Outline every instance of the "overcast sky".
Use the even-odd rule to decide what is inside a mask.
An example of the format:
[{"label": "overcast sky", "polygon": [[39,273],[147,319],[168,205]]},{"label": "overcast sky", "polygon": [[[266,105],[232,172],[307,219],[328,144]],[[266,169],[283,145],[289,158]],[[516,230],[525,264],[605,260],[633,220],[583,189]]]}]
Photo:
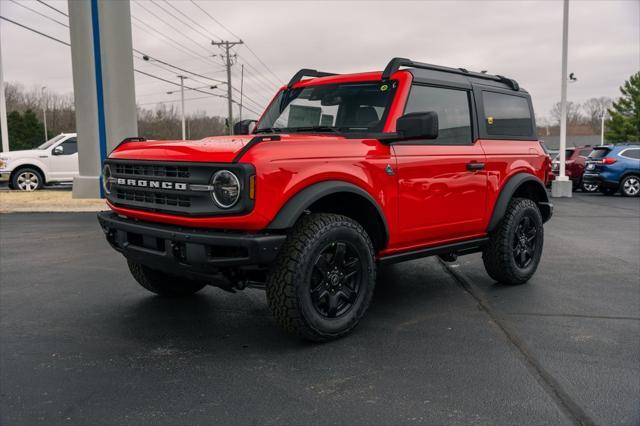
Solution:
[{"label": "overcast sky", "polygon": [[[552,106],[560,97],[562,1],[530,1],[332,1],[320,2],[232,1],[195,1],[212,16],[210,18],[190,1],[132,1],[133,47],[150,55],[210,78],[226,79],[219,57],[209,57],[221,52],[210,44],[210,38],[236,39],[227,29],[243,39],[269,70],[244,46],[236,49],[240,56],[234,71],[234,85],[239,84],[240,64],[245,63],[245,92],[251,100],[246,103],[257,112],[276,91],[276,84],[285,82],[302,67],[341,73],[382,70],[391,57],[400,56],[431,63],[505,75],[515,79],[531,93],[539,120],[548,115]],[[569,69],[579,80],[569,86],[569,101],[582,102],[591,97],[617,97],[622,82],[640,69],[640,0],[579,1],[570,0]],[[64,94],[72,91],[70,48],[4,21],[0,21],[4,79],[31,87],[45,85],[50,89]],[[67,17],[33,0],[0,0],[1,15],[65,41],[69,40],[68,28],[22,7],[17,2],[64,24],[68,24]],[[152,109],[157,103],[175,100],[177,95],[165,94],[175,86],[136,74],[136,96],[138,104]],[[211,114],[226,114],[225,99],[207,98],[187,101],[187,112],[205,110]],[[136,59],[134,67],[176,82],[176,72]],[[193,87],[216,83],[197,77],[186,82]],[[66,14],[67,1],[44,0]],[[187,98],[207,96],[192,91]]]}]

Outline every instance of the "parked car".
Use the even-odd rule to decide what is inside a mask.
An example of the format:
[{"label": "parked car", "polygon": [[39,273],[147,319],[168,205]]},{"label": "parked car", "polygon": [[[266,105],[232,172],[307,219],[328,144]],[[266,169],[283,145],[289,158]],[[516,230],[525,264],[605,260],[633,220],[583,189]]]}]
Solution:
[{"label": "parked car", "polygon": [[586,169],[583,179],[586,184],[593,184],[598,185],[602,193],[606,195],[611,195],[619,191],[622,195],[630,197],[638,197],[640,194],[640,145],[636,144],[617,144],[619,145],[595,147],[587,160]]},{"label": "parked car", "polygon": [[[566,174],[572,182],[574,190],[581,189],[587,192],[594,192],[598,189],[596,185],[590,184],[585,185],[582,179],[586,161],[593,148],[590,146],[584,146],[582,147],[575,147],[566,149],[565,154],[565,172]],[[559,154],[553,159],[553,171],[555,177],[559,174]]]},{"label": "parked car", "polygon": [[32,191],[40,189],[46,183],[54,183],[71,182],[78,172],[77,137],[76,133],[61,133],[33,150],[24,150],[5,152],[0,152],[0,176],[9,180],[9,188],[22,191]]},{"label": "parked car", "polygon": [[126,257],[131,274],[147,291],[166,296],[187,296],[210,284],[236,291],[250,286],[264,288],[273,315],[285,330],[312,341],[324,341],[342,337],[354,329],[368,308],[375,287],[377,266],[439,254],[450,261],[459,255],[482,251],[486,271],[494,280],[511,285],[527,283],[537,269],[543,249],[543,225],[553,214],[544,185],[548,157],[538,140],[530,95],[510,78],[394,58],[382,72],[340,75],[303,69],[279,90],[252,133],[246,121],[234,126],[236,135],[206,138],[199,141],[146,141],[140,138],[124,139],[103,164],[103,188],[111,211],[97,215],[109,244]]}]

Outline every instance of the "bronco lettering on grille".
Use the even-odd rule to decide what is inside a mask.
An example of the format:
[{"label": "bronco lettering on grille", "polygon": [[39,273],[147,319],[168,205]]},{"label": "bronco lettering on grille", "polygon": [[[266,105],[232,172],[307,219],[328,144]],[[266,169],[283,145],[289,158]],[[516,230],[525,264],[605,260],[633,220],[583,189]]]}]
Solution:
[{"label": "bronco lettering on grille", "polygon": [[117,178],[116,183],[119,185],[136,187],[147,188],[157,188],[179,190],[187,190],[188,188],[186,183],[162,181],[151,180],[133,179]]}]

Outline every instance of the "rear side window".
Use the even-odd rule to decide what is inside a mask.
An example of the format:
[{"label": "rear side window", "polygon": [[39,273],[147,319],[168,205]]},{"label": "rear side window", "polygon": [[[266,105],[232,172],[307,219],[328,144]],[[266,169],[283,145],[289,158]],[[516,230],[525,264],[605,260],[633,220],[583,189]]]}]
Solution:
[{"label": "rear side window", "polygon": [[623,151],[620,155],[627,158],[636,159],[640,159],[640,148],[636,149],[627,149]]},{"label": "rear side window", "polygon": [[472,138],[469,97],[469,93],[463,90],[458,90],[427,86],[414,85],[411,89],[410,95],[406,106],[405,113],[418,112],[428,112],[432,111],[438,113],[439,134],[437,139],[429,141],[429,143],[453,145],[460,144],[472,144]]},{"label": "rear side window", "polygon": [[527,99],[523,97],[487,91],[483,91],[483,104],[485,117],[484,118],[488,135],[499,136],[514,136],[518,137],[529,136],[533,135],[533,125],[530,107]]},{"label": "rear side window", "polygon": [[579,156],[586,158],[588,157],[592,150],[591,148],[587,149],[584,149],[580,151]]},{"label": "rear side window", "polygon": [[596,160],[598,160],[604,158],[610,152],[610,148],[595,148],[591,153],[589,156],[589,159]]}]

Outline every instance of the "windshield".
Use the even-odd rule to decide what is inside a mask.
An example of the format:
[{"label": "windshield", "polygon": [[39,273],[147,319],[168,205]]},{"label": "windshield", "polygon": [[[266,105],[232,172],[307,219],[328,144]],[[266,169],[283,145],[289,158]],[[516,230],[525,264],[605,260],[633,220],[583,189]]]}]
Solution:
[{"label": "windshield", "polygon": [[329,131],[344,132],[355,131],[377,132],[381,131],[397,85],[397,82],[367,82],[365,83],[348,83],[314,86],[295,89],[289,89],[282,91],[266,111],[255,132],[306,132]]},{"label": "windshield", "polygon": [[65,135],[64,134],[60,134],[50,139],[41,145],[37,147],[37,149],[42,150],[49,148],[52,145],[61,139],[65,137]]}]

